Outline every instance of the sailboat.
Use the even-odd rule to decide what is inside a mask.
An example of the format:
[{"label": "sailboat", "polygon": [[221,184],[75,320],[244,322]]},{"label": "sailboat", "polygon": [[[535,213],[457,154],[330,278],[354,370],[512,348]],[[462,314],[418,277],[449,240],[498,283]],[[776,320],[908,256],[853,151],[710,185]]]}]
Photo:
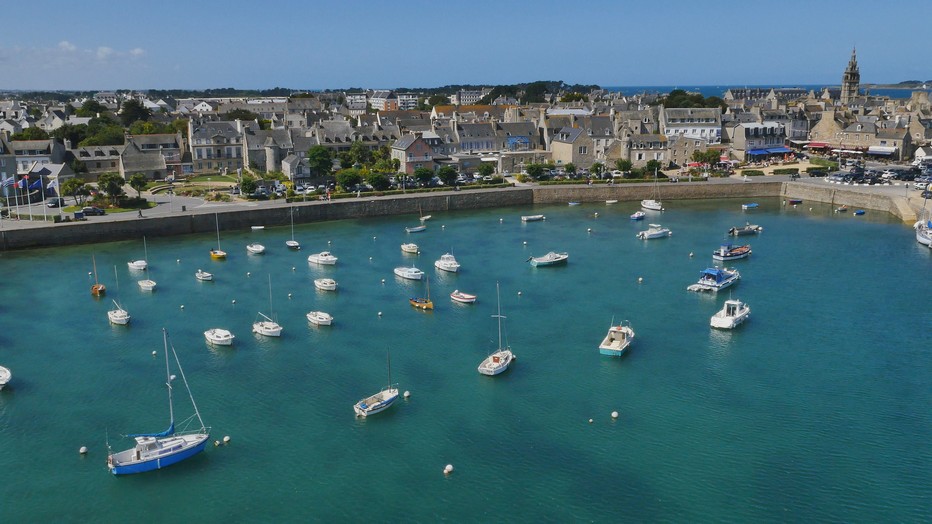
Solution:
[{"label": "sailboat", "polygon": [[423,215],[420,204],[418,205],[419,209],[420,220],[422,223],[432,218],[432,215]]},{"label": "sailboat", "polygon": [[106,295],[106,286],[98,281],[98,278],[96,268],[96,261],[94,256],[92,255],[93,272],[95,283],[91,287],[91,292],[92,296],[98,297]]},{"label": "sailboat", "polygon": [[498,375],[506,370],[515,357],[510,348],[507,344],[503,344],[502,335],[502,319],[506,318],[501,313],[501,306],[500,299],[499,284],[496,282],[496,287],[498,303],[498,314],[491,316],[498,319],[498,349],[481,362],[478,368],[479,373],[490,376]]},{"label": "sailboat", "polygon": [[413,297],[409,299],[410,304],[415,307],[422,310],[433,310],[433,303],[430,297],[429,277],[426,277],[427,293],[426,298],[420,297]]},{"label": "sailboat", "polygon": [[209,438],[209,429],[204,425],[187,382],[174,347],[171,348],[178,371],[190,398],[195,413],[181,424],[185,426],[193,422],[195,418],[200,427],[191,431],[176,432],[174,414],[172,392],[172,383],[176,376],[171,374],[168,353],[169,344],[167,330],[163,329],[163,336],[166,370],[166,383],[168,391],[170,422],[168,429],[159,433],[147,433],[126,435],[135,439],[136,445],[132,448],[115,453],[109,453],[107,461],[110,472],[116,475],[139,473],[163,468],[184,460],[202,451]]},{"label": "sailboat", "polygon": [[[108,318],[111,323],[119,325],[124,325],[128,324],[131,318],[128,312],[119,305],[114,298],[113,302],[115,309],[107,311]],[[117,269],[115,265],[114,268],[115,278],[118,293],[119,291],[119,286]]]},{"label": "sailboat", "polygon": [[390,356],[390,352],[388,355],[388,387],[375,394],[359,401],[354,406],[354,410],[358,416],[366,417],[370,415],[378,413],[387,409],[394,403],[398,396],[398,388],[393,386],[391,379]]},{"label": "sailboat", "polygon": [[641,207],[648,210],[660,211],[664,211],[660,197],[660,192],[656,168],[655,171],[655,179],[652,197],[651,199],[645,199],[641,201]]},{"label": "sailboat", "polygon": [[300,248],[300,243],[294,239],[294,208],[292,207],[290,212],[291,218],[291,239],[285,242],[286,246],[290,249],[299,250]]},{"label": "sailboat", "polygon": [[215,217],[217,236],[217,248],[210,250],[210,255],[212,259],[226,259],[227,253],[220,248],[219,222],[219,215],[215,212]]},{"label": "sailboat", "polygon": [[[257,320],[253,325],[253,332],[261,335],[273,337],[279,337],[281,334],[282,326],[270,318],[273,314],[272,307],[272,301],[271,280],[269,274],[269,292],[270,308],[269,317],[260,312],[258,314]],[[258,317],[260,317],[265,320],[258,320]]]},{"label": "sailboat", "polygon": [[929,218],[926,214],[925,206],[928,199],[924,199],[922,210],[920,213],[920,220],[914,223],[915,236],[918,243],[925,246],[932,248],[932,218]]},{"label": "sailboat", "polygon": [[149,277],[148,265],[147,258],[147,249],[146,242],[144,236],[144,250],[145,260],[146,264],[144,269],[146,278],[138,281],[139,288],[144,291],[153,291],[156,286],[156,282]]}]

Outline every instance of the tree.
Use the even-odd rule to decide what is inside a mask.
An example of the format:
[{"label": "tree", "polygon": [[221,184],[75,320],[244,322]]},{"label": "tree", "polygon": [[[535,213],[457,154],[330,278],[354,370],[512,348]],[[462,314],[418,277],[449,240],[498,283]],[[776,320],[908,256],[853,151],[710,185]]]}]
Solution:
[{"label": "tree", "polygon": [[70,195],[74,198],[76,206],[83,206],[88,195],[89,195],[89,191],[85,182],[83,179],[75,177],[76,178],[70,178],[61,183],[60,190],[62,195]]},{"label": "tree", "polygon": [[455,168],[451,166],[447,165],[442,167],[437,171],[437,175],[440,180],[445,184],[443,185],[451,186],[455,185],[457,178],[458,174]]},{"label": "tree", "polygon": [[123,186],[125,181],[119,173],[113,172],[107,172],[100,175],[97,182],[98,188],[108,195],[111,204],[116,204],[118,198],[124,194]]},{"label": "tree", "polygon": [[248,110],[240,108],[232,110],[228,112],[223,116],[223,120],[230,121],[240,120],[245,121],[254,121],[259,119],[259,115]]},{"label": "tree", "polygon": [[437,94],[439,95],[434,95],[429,97],[425,104],[431,108],[437,105],[445,105],[450,103],[450,99],[445,95]]},{"label": "tree", "polygon": [[188,129],[189,119],[177,119],[171,122],[171,126],[175,132],[180,132],[183,137],[187,138],[188,133]]},{"label": "tree", "polygon": [[173,127],[169,125],[162,124],[155,122],[149,122],[140,120],[133,123],[129,128],[129,133],[133,135],[140,135],[163,134],[174,133],[175,131]]},{"label": "tree", "polygon": [[632,168],[632,162],[627,159],[617,159],[614,164],[616,169],[624,173],[630,172]]},{"label": "tree", "polygon": [[94,118],[108,110],[105,106],[93,99],[89,99],[83,103],[81,107],[76,111],[76,115],[80,117],[89,117]]},{"label": "tree", "polygon": [[710,149],[705,151],[694,151],[691,158],[694,162],[703,163],[711,165],[715,164],[719,161],[720,153],[718,150],[714,150]]},{"label": "tree", "polygon": [[576,166],[572,163],[567,163],[564,167],[565,172],[569,174],[575,174],[577,170]]},{"label": "tree", "polygon": [[658,176],[662,176],[662,173],[659,172],[662,166],[660,162],[652,159],[647,161],[645,167],[645,172],[651,175],[656,172]]},{"label": "tree", "polygon": [[318,177],[328,176],[331,172],[332,168],[332,160],[331,151],[327,148],[319,145],[311,147],[308,151],[307,157],[309,169]]},{"label": "tree", "polygon": [[54,130],[49,135],[62,141],[67,140],[71,141],[72,146],[76,146],[87,137],[87,133],[88,129],[87,125],[82,124],[80,125],[64,124],[64,125]]},{"label": "tree", "polygon": [[535,178],[539,178],[543,173],[544,169],[543,165],[539,164],[532,163],[525,166],[525,171],[530,177]]},{"label": "tree", "polygon": [[11,137],[12,140],[45,140],[49,138],[48,132],[36,127],[30,127],[25,129],[24,129],[19,133],[13,134]]},{"label": "tree", "polygon": [[257,182],[251,178],[244,178],[240,185],[241,195],[250,195],[254,194],[257,188]]},{"label": "tree", "polygon": [[361,183],[363,179],[358,169],[348,168],[350,169],[342,169],[336,173],[336,180],[339,186],[341,186],[345,191],[349,191],[353,187]]},{"label": "tree", "polygon": [[128,183],[133,189],[137,191],[137,198],[141,198],[141,191],[147,186],[147,181],[144,175],[140,173],[136,173],[129,178]]},{"label": "tree", "polygon": [[348,151],[339,151],[336,156],[341,169],[347,169],[353,167],[354,162],[352,157]]},{"label": "tree", "polygon": [[485,162],[480,164],[478,168],[478,172],[482,177],[491,176],[494,172],[494,167],[489,163]]},{"label": "tree", "polygon": [[434,172],[430,169],[422,167],[414,170],[414,176],[420,184],[424,186],[428,186],[434,176]]},{"label": "tree", "polygon": [[602,178],[602,174],[604,171],[604,166],[602,163],[596,162],[590,167],[590,171],[595,175],[601,179]]},{"label": "tree", "polygon": [[365,178],[367,184],[373,187],[374,190],[379,191],[384,191],[390,188],[391,183],[388,177],[384,173],[378,172],[370,172]]},{"label": "tree", "polygon": [[364,166],[370,163],[372,159],[372,154],[368,147],[362,141],[355,141],[350,147],[349,152],[354,164],[358,164]]},{"label": "tree", "polygon": [[119,116],[124,127],[128,127],[134,122],[139,120],[146,121],[151,117],[151,111],[143,105],[139,100],[131,99],[123,104]]}]

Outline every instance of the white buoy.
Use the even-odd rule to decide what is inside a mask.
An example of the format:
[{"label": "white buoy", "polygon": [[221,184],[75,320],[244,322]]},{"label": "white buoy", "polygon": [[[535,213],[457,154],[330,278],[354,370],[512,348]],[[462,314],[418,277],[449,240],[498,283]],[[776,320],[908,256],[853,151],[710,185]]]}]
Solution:
[{"label": "white buoy", "polygon": [[236,302],[236,301],[234,298],[232,301],[232,304],[235,304]]},{"label": "white buoy", "polygon": [[813,209],[811,206],[809,209],[810,213]]},{"label": "white buoy", "polygon": [[223,438],[223,442],[224,444],[228,444],[231,440],[231,437],[229,436],[224,436]]},{"label": "white buoy", "polygon": [[592,232],[592,229],[591,228],[587,228],[587,232],[590,233]]},{"label": "white buoy", "polygon": [[595,217],[597,218],[599,215],[598,211],[597,213],[596,211],[594,214],[594,218]]},{"label": "white buoy", "polygon": [[642,283],[643,281],[643,277],[639,277],[638,279],[638,283]]},{"label": "white buoy", "polygon": [[614,411],[611,413],[611,417],[614,419],[617,419],[619,415],[620,414],[616,411]]},{"label": "white buoy", "polygon": [[692,252],[691,253],[690,251],[689,256],[691,259],[694,255],[694,253]]},{"label": "white buoy", "polygon": [[520,296],[523,294],[521,293],[523,292],[519,291],[517,292],[518,296]]},{"label": "white buoy", "polygon": [[447,464],[444,469],[443,471],[445,475],[450,475],[454,470],[454,468],[452,464]]},{"label": "white buoy", "polygon": [[88,276],[92,276],[93,273],[92,272],[88,272]]},{"label": "white buoy", "polygon": [[372,255],[371,257],[370,255],[369,260],[372,261],[373,259]]},{"label": "white buoy", "polygon": [[86,454],[88,452],[88,448],[85,446],[81,446],[79,449],[79,453],[82,455]]},{"label": "white buoy", "polygon": [[294,267],[291,268],[293,272],[294,271],[297,269]]},{"label": "white buoy", "polygon": [[180,259],[176,259],[176,263],[180,263]]},{"label": "white buoy", "polygon": [[186,307],[183,305],[184,304],[180,305],[180,309],[184,309]]},{"label": "white buoy", "polygon": [[503,218],[500,218],[500,223],[504,222],[503,221]]},{"label": "white buoy", "polygon": [[152,351],[152,356],[156,356],[157,354],[157,352],[156,351]]},{"label": "white buoy", "polygon": [[214,445],[216,447],[218,447],[220,445],[220,441],[219,440],[215,440]]},{"label": "white buoy", "polygon": [[288,298],[291,299],[292,297],[292,293],[288,293]]},{"label": "white buoy", "polygon": [[445,225],[441,225],[441,229],[445,229]]},{"label": "white buoy", "polygon": [[593,422],[593,418],[592,420],[591,417],[588,421],[591,425]]},{"label": "white buoy", "polygon": [[380,310],[377,315],[380,317],[382,316],[382,312]]},{"label": "white buoy", "polygon": [[385,278],[381,279],[381,283],[383,284],[385,283],[385,279],[383,279]]},{"label": "white buoy", "polygon": [[377,237],[375,236],[371,237],[374,239],[372,240],[376,240]]},{"label": "white buoy", "polygon": [[246,275],[248,277],[252,276],[251,275],[251,272],[247,272]]},{"label": "white buoy", "polygon": [[527,245],[527,242],[525,241],[524,240],[523,245]]},{"label": "white buoy", "polygon": [[403,395],[404,395],[404,398],[407,399],[411,396],[410,391],[408,391],[406,390]]}]

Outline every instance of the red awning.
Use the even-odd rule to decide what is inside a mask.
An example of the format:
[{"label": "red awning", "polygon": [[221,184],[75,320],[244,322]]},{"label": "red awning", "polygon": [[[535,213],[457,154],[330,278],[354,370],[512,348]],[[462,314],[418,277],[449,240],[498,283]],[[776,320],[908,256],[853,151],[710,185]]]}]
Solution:
[{"label": "red awning", "polygon": [[807,145],[803,147],[810,148],[824,148],[828,146],[828,144],[827,143],[815,142],[811,142]]},{"label": "red awning", "polygon": [[727,155],[721,155],[720,157],[720,161],[723,162],[725,162],[729,160],[729,156]]}]

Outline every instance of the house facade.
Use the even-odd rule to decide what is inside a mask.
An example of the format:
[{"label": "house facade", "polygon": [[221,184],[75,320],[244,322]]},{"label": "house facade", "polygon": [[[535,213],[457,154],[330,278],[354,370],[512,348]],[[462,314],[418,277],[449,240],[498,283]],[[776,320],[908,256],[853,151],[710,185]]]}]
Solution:
[{"label": "house facade", "polygon": [[420,134],[407,134],[395,141],[391,148],[391,158],[398,160],[400,164],[399,171],[410,175],[418,168],[424,168],[435,170],[436,165],[431,147],[423,138]]}]

